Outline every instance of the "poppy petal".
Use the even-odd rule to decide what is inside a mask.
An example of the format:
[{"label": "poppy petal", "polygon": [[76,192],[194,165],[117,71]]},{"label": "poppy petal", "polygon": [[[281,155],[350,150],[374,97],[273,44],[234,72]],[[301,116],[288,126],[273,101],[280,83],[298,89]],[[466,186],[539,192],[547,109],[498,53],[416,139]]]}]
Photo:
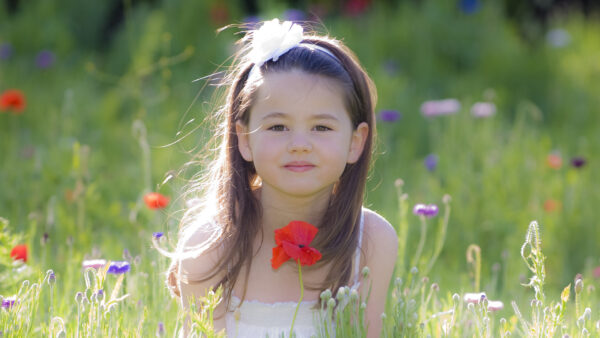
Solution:
[{"label": "poppy petal", "polygon": [[275,230],[275,239],[277,246],[281,246],[284,241],[290,242],[294,242],[293,235],[291,228],[290,229],[289,225],[282,228],[278,229]]},{"label": "poppy petal", "polygon": [[322,255],[317,249],[310,247],[305,247],[301,249],[302,253],[300,257],[300,264],[303,265],[307,266],[315,264],[320,258],[321,260]]},{"label": "poppy petal", "polygon": [[302,253],[302,249],[297,245],[296,244],[284,241],[282,244],[283,249],[289,257],[296,261],[301,257]]},{"label": "poppy petal", "polygon": [[291,242],[301,245],[308,246],[312,241],[318,232],[318,228],[317,228],[309,223],[301,221],[293,221],[288,224],[290,228],[293,236],[293,241]]},{"label": "poppy petal", "polygon": [[285,262],[290,259],[290,255],[289,257],[281,246],[277,246],[272,249],[272,254],[271,264],[273,269],[277,269]]}]

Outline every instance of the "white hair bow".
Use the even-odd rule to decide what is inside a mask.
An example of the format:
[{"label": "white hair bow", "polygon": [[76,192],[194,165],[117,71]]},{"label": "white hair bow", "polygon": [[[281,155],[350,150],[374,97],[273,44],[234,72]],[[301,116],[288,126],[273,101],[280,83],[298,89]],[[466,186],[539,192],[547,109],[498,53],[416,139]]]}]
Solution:
[{"label": "white hair bow", "polygon": [[255,67],[259,67],[269,60],[277,61],[279,57],[291,49],[299,45],[303,39],[303,28],[299,25],[286,20],[281,24],[277,18],[264,23],[259,29],[253,32],[252,39],[252,48],[249,54],[249,59],[254,63]]}]

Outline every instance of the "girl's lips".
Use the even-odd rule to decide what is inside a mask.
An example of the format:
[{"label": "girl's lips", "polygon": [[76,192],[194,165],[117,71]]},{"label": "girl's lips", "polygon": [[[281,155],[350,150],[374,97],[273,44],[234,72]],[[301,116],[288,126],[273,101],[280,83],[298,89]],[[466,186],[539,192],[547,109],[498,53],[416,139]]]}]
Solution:
[{"label": "girl's lips", "polygon": [[307,163],[289,163],[284,166],[285,169],[295,172],[304,172],[313,169],[315,166],[313,164]]}]

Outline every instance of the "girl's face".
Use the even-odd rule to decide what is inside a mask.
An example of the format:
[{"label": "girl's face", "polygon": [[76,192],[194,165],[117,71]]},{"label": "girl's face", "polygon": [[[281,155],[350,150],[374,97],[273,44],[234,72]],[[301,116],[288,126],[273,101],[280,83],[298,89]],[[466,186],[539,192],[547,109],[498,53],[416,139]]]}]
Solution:
[{"label": "girl's face", "polygon": [[334,80],[321,76],[308,74],[297,70],[266,74],[256,93],[254,103],[250,110],[249,122],[247,126],[238,121],[236,128],[240,153],[246,161],[253,162],[258,175],[262,178],[263,189],[273,189],[289,196],[307,197],[330,192],[344,170],[347,163],[355,163],[359,158],[369,131],[368,125],[363,121],[355,130],[344,104],[344,96],[341,86]]}]

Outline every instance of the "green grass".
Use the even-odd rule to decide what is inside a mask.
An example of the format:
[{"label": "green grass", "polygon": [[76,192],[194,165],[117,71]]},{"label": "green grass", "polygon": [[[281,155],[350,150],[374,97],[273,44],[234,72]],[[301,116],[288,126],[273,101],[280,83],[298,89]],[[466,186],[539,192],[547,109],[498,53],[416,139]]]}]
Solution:
[{"label": "green grass", "polygon": [[[396,277],[401,278],[387,314],[389,332],[408,315],[417,314],[413,327],[438,336],[447,315],[431,316],[454,308],[455,335],[486,335],[488,327],[497,336],[502,329],[521,334],[541,322],[532,315],[561,302],[561,292],[581,272],[586,286],[564,305],[564,333],[595,332],[597,298],[592,270],[600,264],[596,251],[599,234],[595,206],[600,203],[598,159],[600,152],[600,65],[600,24],[572,13],[551,19],[550,28],[566,28],[572,41],[564,48],[551,47],[543,37],[527,42],[496,5],[487,3],[474,15],[465,15],[449,2],[439,0],[388,7],[378,4],[357,20],[331,15],[323,21],[330,34],[343,40],[353,49],[378,86],[378,110],[393,109],[403,113],[398,122],[378,121],[378,142],[366,200],[367,206],[381,213],[398,229],[404,244]],[[77,327],[102,335],[153,335],[161,321],[170,336],[179,325],[176,301],[170,298],[163,281],[168,260],[151,247],[152,232],[165,231],[165,247],[173,246],[183,202],[180,191],[199,166],[183,167],[210,137],[211,126],[203,122],[213,109],[214,88],[194,79],[210,74],[231,55],[235,28],[217,34],[209,16],[211,3],[182,0],[154,6],[142,5],[127,12],[126,21],[109,45],[99,43],[99,21],[93,14],[83,27],[73,13],[103,13],[107,6],[73,2],[60,8],[42,1],[28,1],[15,16],[0,11],[0,43],[11,42],[14,52],[9,60],[0,60],[0,92],[13,87],[25,91],[28,106],[23,114],[0,113],[0,216],[9,221],[0,236],[0,295],[22,297],[17,311],[0,310],[0,328],[7,335],[56,335],[64,325],[67,337],[75,335]],[[522,286],[532,276],[519,254],[530,221],[539,223],[545,259],[544,304],[530,304],[535,294]],[[415,203],[434,203],[442,207],[444,194],[451,196],[452,212],[446,224],[441,215],[428,221],[417,275],[410,275],[413,256],[419,245],[422,224],[411,212]],[[129,258],[133,266],[120,285],[115,275],[100,276],[100,284],[86,285],[81,264],[87,258],[119,260]],[[456,115],[425,118],[419,111],[423,101],[456,97],[463,106]],[[88,297],[102,287],[108,298],[115,287],[115,298],[128,294],[110,313],[100,315],[100,300],[85,305],[84,313],[74,298],[79,291]],[[469,308],[452,295],[480,291],[504,302],[504,310],[489,314],[481,304]],[[171,205],[165,210],[148,210],[143,203],[143,194],[155,190],[171,197]],[[473,102],[492,101],[498,109],[494,117],[477,120],[469,114]],[[30,249],[27,266],[14,266],[9,256],[11,246],[25,242]],[[49,69],[37,69],[34,64],[37,51],[52,47],[57,62]],[[465,254],[472,243],[480,249],[479,273],[475,273],[476,262],[468,263]],[[439,156],[438,167],[430,173],[422,162],[429,153]],[[550,153],[559,153],[564,163],[556,170],[545,163]],[[587,164],[578,170],[568,163],[573,156],[585,156]],[[401,190],[409,195],[400,200],[394,182],[400,177],[405,182]],[[553,211],[544,210],[546,200],[557,200],[561,206]],[[231,21],[241,22],[240,10],[230,5]],[[52,268],[57,280],[50,286],[45,273]],[[588,306],[592,311],[591,319],[577,322]],[[516,300],[523,317],[516,316],[510,300]],[[410,310],[398,305],[415,300]],[[281,15],[276,5],[269,16]],[[430,294],[432,282],[440,289]],[[434,265],[428,260],[438,255]]]}]

